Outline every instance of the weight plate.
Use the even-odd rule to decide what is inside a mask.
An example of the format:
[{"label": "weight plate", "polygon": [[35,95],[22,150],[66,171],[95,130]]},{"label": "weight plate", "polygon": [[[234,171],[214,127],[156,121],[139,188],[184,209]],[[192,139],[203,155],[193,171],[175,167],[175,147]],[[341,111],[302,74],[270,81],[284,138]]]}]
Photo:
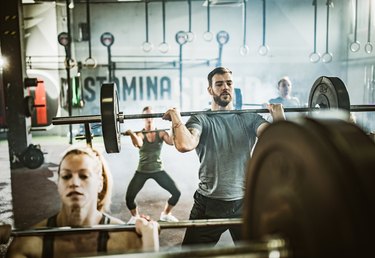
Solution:
[{"label": "weight plate", "polygon": [[309,107],[312,108],[318,107],[326,109],[341,109],[345,110],[350,111],[350,104],[349,95],[345,86],[343,82],[339,78],[335,77],[328,77],[322,76],[315,81],[313,86],[310,91],[309,98]]},{"label": "weight plate", "polygon": [[348,191],[356,191],[362,195],[361,201],[365,202],[364,207],[370,208],[366,214],[373,214],[370,216],[375,217],[375,193],[374,189],[375,175],[372,171],[375,171],[375,144],[368,135],[357,126],[353,124],[338,120],[325,120],[319,121],[311,119],[306,119],[307,124],[306,125],[312,132],[325,136],[327,140],[327,144],[331,144],[335,151],[341,155],[341,159],[347,168],[350,179],[348,187]]},{"label": "weight plate", "polygon": [[117,92],[117,89],[114,83],[103,83],[101,89],[101,115],[102,131],[105,148],[107,153],[119,153],[121,148],[121,144],[120,139],[121,139],[120,128],[120,123],[118,120],[119,108]]},{"label": "weight plate", "polygon": [[33,114],[35,110],[34,101],[34,97],[30,95],[31,96],[26,96],[24,99],[24,112],[26,117],[31,117]]},{"label": "weight plate", "polygon": [[31,169],[35,169],[40,167],[44,162],[44,157],[43,153],[39,148],[34,145],[29,145],[25,151],[21,154],[21,161],[27,168]]},{"label": "weight plate", "polygon": [[[357,190],[361,187],[356,180],[352,180],[352,171],[353,165],[337,149],[326,134],[320,134],[312,127],[310,122],[302,121],[298,124],[287,121],[270,124],[260,138],[255,148],[247,170],[244,216],[244,237],[249,240],[259,240],[271,235],[277,235],[286,239],[291,246],[293,257],[362,257],[367,250],[374,228],[367,202],[363,200],[363,192]],[[341,122],[333,126],[343,126]],[[343,138],[347,136],[343,129]],[[366,173],[373,173],[373,168]]]}]

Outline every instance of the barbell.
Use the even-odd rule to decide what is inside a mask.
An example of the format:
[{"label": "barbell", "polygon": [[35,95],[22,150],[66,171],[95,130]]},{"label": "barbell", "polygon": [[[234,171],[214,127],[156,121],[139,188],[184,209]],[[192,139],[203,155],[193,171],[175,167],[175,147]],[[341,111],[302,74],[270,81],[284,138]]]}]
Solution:
[{"label": "barbell", "polygon": [[[2,242],[7,242],[10,236],[15,237],[35,236],[52,235],[57,235],[76,234],[88,232],[97,232],[101,231],[112,232],[116,232],[135,231],[135,225],[123,224],[107,224],[105,225],[96,225],[89,227],[49,227],[29,229],[17,230],[18,229],[12,230],[10,228],[6,231],[11,231],[7,233],[3,233],[5,239],[1,238]],[[162,221],[158,222],[161,230],[166,229],[177,229],[181,228],[206,227],[237,226],[242,224],[242,218],[224,218],[222,219],[206,219],[186,220],[182,220],[178,222],[166,222]],[[5,230],[9,225],[1,225],[0,227]]]},{"label": "barbell", "polygon": [[[119,103],[118,99],[117,88],[114,83],[103,83],[101,87],[100,103],[101,109],[101,114],[97,115],[62,117],[54,117],[51,124],[58,125],[68,124],[95,123],[100,122],[102,126],[103,139],[105,147],[107,153],[116,153],[120,152],[121,146],[121,140],[120,123],[124,123],[124,120],[133,119],[158,118],[163,117],[164,113],[142,114],[131,114],[127,115],[119,111]],[[325,109],[338,109],[355,112],[375,111],[375,105],[350,105],[349,95],[345,86],[341,79],[334,77],[330,77],[320,76],[314,83],[309,95],[308,107],[292,108],[284,108],[284,112],[310,112]],[[260,113],[269,113],[268,109],[263,108],[261,109],[227,110],[209,111],[193,111],[181,112],[181,116],[189,116],[201,114],[213,115],[218,114]]]},{"label": "barbell", "polygon": [[[207,248],[207,246],[194,246],[184,247],[181,251],[180,249],[172,250],[162,250],[158,252],[151,252],[147,253],[147,257],[163,258],[168,257],[172,258],[195,257],[213,257],[237,255],[247,255],[250,257],[290,257],[288,243],[283,239],[276,237],[255,241],[251,243],[238,242],[235,246],[218,246],[214,248]],[[100,231],[114,232],[115,231],[134,231],[136,227],[127,225],[101,225],[100,227],[88,228],[83,231],[82,228],[73,228],[69,229],[65,228],[49,228],[21,231],[16,230],[11,232],[11,225],[0,225],[0,236],[2,236],[0,243],[0,255],[6,256],[7,250],[11,243],[14,237],[42,236],[45,235],[61,235],[77,233]],[[210,227],[219,222],[218,226],[222,225],[222,221],[226,225],[237,224],[238,219],[226,219],[225,221],[221,219],[213,219],[209,220],[195,220],[200,223],[193,224],[200,227],[208,226]],[[163,229],[167,223],[173,226],[167,228],[175,228],[176,223],[159,222],[160,226]],[[130,252],[129,257],[144,257],[145,253],[135,254]],[[121,257],[128,257],[128,254],[118,254],[113,256],[121,255]],[[105,256],[112,257],[112,254],[105,254]],[[182,226],[181,222],[176,224]],[[275,256],[270,256],[271,253]],[[274,255],[279,254],[279,256]]]},{"label": "barbell", "polygon": [[[159,132],[171,130],[168,128],[164,128],[166,129],[161,129],[147,130],[143,130],[133,131],[133,133],[146,133]],[[127,136],[129,135],[125,133],[127,132],[121,132],[121,135]]]},{"label": "barbell", "polygon": [[[136,134],[139,133],[147,133],[158,132],[171,130],[169,128],[165,128],[165,129],[146,130],[142,130],[134,131],[132,132]],[[81,140],[86,139],[86,135],[85,135],[80,134],[75,136],[75,140]],[[120,134],[124,136],[130,136],[125,132],[121,132]],[[97,135],[91,134],[91,138],[98,136],[100,135]]]}]

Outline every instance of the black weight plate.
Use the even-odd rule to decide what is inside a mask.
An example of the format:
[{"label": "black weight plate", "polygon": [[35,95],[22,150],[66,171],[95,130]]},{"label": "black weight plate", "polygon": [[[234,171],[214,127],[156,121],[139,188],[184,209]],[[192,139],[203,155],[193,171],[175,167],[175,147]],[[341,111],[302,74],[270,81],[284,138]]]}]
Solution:
[{"label": "black weight plate", "polygon": [[44,162],[44,157],[43,153],[40,149],[33,147],[28,147],[28,148],[23,154],[21,158],[21,162],[28,168],[31,169],[35,169],[40,167]]},{"label": "black weight plate", "polygon": [[101,87],[101,99],[100,97],[101,105],[101,115],[102,131],[105,148],[107,153],[119,153],[121,148],[121,143],[120,124],[118,120],[119,109],[117,91],[116,87],[114,83],[103,83]]},{"label": "black weight plate", "polygon": [[[348,191],[356,191],[362,195],[361,200],[369,210],[365,213],[375,218],[375,192],[374,188],[375,178],[375,143],[367,136],[365,132],[356,125],[339,120],[320,120],[306,119],[306,126],[314,133],[325,136],[327,140],[327,144],[331,144],[340,155],[342,160],[347,168],[347,174],[350,178],[350,182],[347,182]],[[354,202],[358,202],[358,200],[353,200]]]},{"label": "black weight plate", "polygon": [[31,117],[33,114],[35,110],[34,103],[34,97],[32,96],[26,96],[24,99],[24,108],[25,116],[27,117]]},{"label": "black weight plate", "polygon": [[370,224],[367,216],[359,217],[369,210],[364,205],[361,194],[356,191],[358,186],[350,188],[351,177],[348,165],[329,141],[324,134],[319,134],[307,128],[308,122],[295,123],[284,121],[270,125],[260,138],[255,148],[247,170],[244,218],[244,235],[247,240],[259,240],[273,234],[281,236],[289,241],[294,257],[355,257],[366,252],[364,248],[369,241],[371,228],[366,229],[366,225]]},{"label": "black weight plate", "polygon": [[315,108],[318,104],[320,108],[333,109],[341,109],[345,110],[350,111],[350,104],[349,95],[345,86],[343,82],[339,78],[335,77],[328,77],[322,76],[315,81],[313,86],[310,91],[309,98],[309,108]]}]

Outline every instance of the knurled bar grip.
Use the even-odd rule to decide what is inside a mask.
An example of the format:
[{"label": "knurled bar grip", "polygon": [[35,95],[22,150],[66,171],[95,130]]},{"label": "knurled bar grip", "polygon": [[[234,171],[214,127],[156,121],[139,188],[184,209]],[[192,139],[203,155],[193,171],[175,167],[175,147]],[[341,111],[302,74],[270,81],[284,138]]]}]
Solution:
[{"label": "knurled bar grip", "polygon": [[[36,236],[53,234],[54,235],[69,234],[86,232],[101,231],[115,232],[128,231],[135,231],[135,225],[123,224],[118,225],[110,224],[108,225],[97,225],[90,227],[79,227],[75,228],[67,227],[61,227],[45,228],[25,230],[12,230],[11,236],[17,237],[26,236]],[[161,229],[173,229],[177,228],[200,227],[229,226],[242,225],[242,218],[231,218],[229,219],[209,219],[189,220],[185,220],[177,222],[158,222]]]}]

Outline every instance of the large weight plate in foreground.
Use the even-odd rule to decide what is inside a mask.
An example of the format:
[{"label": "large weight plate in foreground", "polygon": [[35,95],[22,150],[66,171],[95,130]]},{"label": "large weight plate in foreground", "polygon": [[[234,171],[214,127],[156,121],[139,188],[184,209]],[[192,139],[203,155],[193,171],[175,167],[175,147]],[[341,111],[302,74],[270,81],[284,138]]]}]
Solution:
[{"label": "large weight plate in foreground", "polygon": [[119,109],[118,98],[117,93],[117,89],[114,83],[103,83],[101,87],[101,96],[100,100],[101,108],[101,115],[102,131],[105,148],[107,153],[119,153],[121,148],[121,144],[120,123],[118,119]]},{"label": "large weight plate in foreground", "polygon": [[322,76],[317,79],[314,83],[310,91],[309,98],[309,108],[315,108],[318,106],[325,109],[341,109],[345,110],[350,111],[350,102],[349,95],[346,88],[344,83],[339,78],[335,77],[328,77]]},{"label": "large weight plate in foreground", "polygon": [[362,195],[361,199],[365,202],[366,207],[371,208],[367,211],[372,213],[372,217],[375,218],[375,192],[374,188],[375,180],[375,143],[370,137],[357,126],[353,124],[338,120],[324,120],[322,121],[310,119],[306,119],[306,127],[313,133],[317,134],[317,136],[322,135],[328,139],[326,143],[331,145],[340,156],[340,160],[344,163],[345,166],[351,181],[347,183],[348,191],[356,191]]},{"label": "large weight plate in foreground", "polygon": [[[292,249],[293,257],[363,257],[368,251],[375,228],[373,218],[374,207],[373,190],[368,187],[373,183],[375,163],[374,156],[375,148],[368,138],[363,138],[364,133],[353,128],[356,126],[340,121],[320,121],[316,122],[307,119],[298,124],[286,121],[272,124],[264,131],[255,148],[247,172],[244,217],[244,237],[250,240],[259,240],[275,234],[288,240]],[[339,142],[340,138],[352,137],[353,150],[358,151],[358,156],[364,151],[369,151],[373,154],[366,154],[358,159],[354,156],[348,157],[348,153],[343,151]],[[323,131],[332,130],[343,135],[337,136]],[[365,183],[366,178],[373,181]],[[336,130],[331,127],[341,127]],[[367,165],[360,165],[363,161]]]}]

